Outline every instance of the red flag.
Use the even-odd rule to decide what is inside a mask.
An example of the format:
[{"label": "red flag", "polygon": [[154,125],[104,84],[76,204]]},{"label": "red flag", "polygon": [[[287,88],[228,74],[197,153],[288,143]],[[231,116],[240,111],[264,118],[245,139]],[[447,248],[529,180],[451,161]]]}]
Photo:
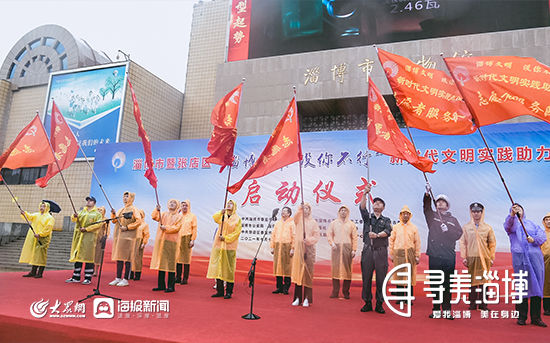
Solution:
[{"label": "red flag", "polygon": [[510,56],[483,56],[481,57],[457,58],[444,58],[457,85],[473,113],[477,125],[482,126],[488,125],[522,115],[530,115],[550,123],[550,68],[533,58],[529,58]]},{"label": "red flag", "polygon": [[301,144],[299,130],[298,114],[296,104],[295,96],[291,101],[283,116],[272,134],[266,146],[260,156],[239,182],[236,183],[227,189],[233,194],[239,191],[245,181],[249,179],[259,178],[285,166],[301,160],[302,156]]},{"label": "red flag", "polygon": [[0,157],[0,168],[16,169],[26,167],[34,167],[48,165],[54,162],[54,156],[51,151],[46,133],[41,121],[37,114],[34,119],[20,132],[10,146],[4,152]]},{"label": "red flag", "polygon": [[149,182],[153,188],[157,188],[157,181],[158,181],[153,169],[154,166],[152,156],[151,143],[149,138],[145,130],[141,119],[141,115],[137,100],[131,83],[128,78],[128,83],[130,87],[134,108],[134,116],[136,120],[138,127],[138,134],[141,138],[143,147],[144,148],[146,167],[147,169],[144,175],[149,181]]},{"label": "red flag", "polygon": [[368,148],[386,155],[405,160],[418,169],[424,172],[436,172],[432,169],[433,161],[427,158],[419,156],[416,151],[413,144],[406,138],[400,130],[383,96],[373,82],[369,79],[368,114],[368,122],[367,126],[368,134]]},{"label": "red flag", "polygon": [[[78,143],[66,121],[53,100],[50,127],[50,141],[55,153],[55,156],[61,170],[68,168],[73,162],[78,152]],[[48,181],[60,171],[55,161],[49,165],[45,176],[36,180],[35,183],[42,188],[48,186]]]},{"label": "red flag", "polygon": [[242,93],[242,83],[222,98],[218,102],[212,112],[211,117],[211,123],[215,125],[209,142],[207,148],[211,155],[205,160],[208,162],[221,165],[220,172],[227,166],[231,165],[233,161],[233,157],[234,147],[237,135],[236,125],[238,117],[239,106]]},{"label": "red flag", "polygon": [[445,72],[434,69],[428,69],[414,63],[407,58],[378,49],[378,56],[383,67],[403,117],[408,126],[443,135],[456,135],[469,134],[475,132],[471,116],[453,80]]}]

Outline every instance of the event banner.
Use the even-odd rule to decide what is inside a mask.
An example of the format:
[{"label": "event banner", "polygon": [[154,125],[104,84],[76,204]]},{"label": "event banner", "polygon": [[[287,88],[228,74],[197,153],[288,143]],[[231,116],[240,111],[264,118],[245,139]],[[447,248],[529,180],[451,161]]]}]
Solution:
[{"label": "event banner", "polygon": [[[125,63],[98,68],[88,68],[77,71],[55,73],[51,74],[48,96],[46,102],[44,125],[49,134],[52,106],[52,100],[54,100],[74,134],[87,157],[94,158],[97,145],[118,142],[124,100],[127,64]],[[79,150],[77,158],[84,157]]]},{"label": "event banner", "polygon": [[[312,204],[312,214],[321,227],[321,239],[317,247],[317,261],[330,260],[330,249],[325,235],[330,222],[336,218],[339,207],[345,205],[351,209],[351,218],[356,224],[362,242],[362,220],[358,206],[369,173],[373,185],[372,196],[382,197],[387,204],[383,214],[396,222],[401,208],[407,204],[413,212],[412,222],[418,226],[422,242],[422,251],[426,250],[427,228],[422,209],[422,199],[426,188],[423,174],[405,162],[377,153],[367,151],[366,130],[301,133],[304,157],[302,163],[305,202]],[[463,226],[470,220],[469,203],[480,202],[485,206],[485,220],[495,231],[498,251],[509,251],[509,240],[502,226],[511,204],[489,155],[478,133],[462,136],[440,136],[412,128],[411,132],[420,153],[433,160],[435,173],[428,176],[435,195],[443,193],[450,198],[450,210]],[[164,211],[169,198],[190,199],[192,212],[196,214],[198,221],[198,236],[193,255],[209,256],[216,226],[211,216],[223,206],[228,169],[220,174],[216,165],[209,165],[205,160],[208,155],[206,139],[152,142],[152,148],[161,204]],[[543,123],[494,124],[483,129],[488,143],[515,200],[524,206],[527,218],[540,225],[543,215],[550,210],[547,192],[550,187],[550,125]],[[259,179],[246,181],[241,190],[228,198],[236,200],[243,225],[237,256],[246,259],[252,258],[266,229],[269,241],[271,229],[267,227],[273,209],[288,206],[294,211],[301,202],[300,191],[299,164],[295,163]],[[94,169],[117,210],[122,207],[122,193],[126,191],[136,192],[136,206],[145,210],[153,242],[158,225],[150,218],[156,202],[154,191],[143,176],[145,166],[142,146],[139,142],[98,145]],[[249,136],[237,138],[235,150],[236,158],[232,169],[231,183],[238,181],[259,155],[267,142],[269,136]],[[107,206],[97,183],[93,179],[90,193],[98,199],[98,205]],[[260,259],[271,260],[269,244],[265,244],[258,255]]]}]

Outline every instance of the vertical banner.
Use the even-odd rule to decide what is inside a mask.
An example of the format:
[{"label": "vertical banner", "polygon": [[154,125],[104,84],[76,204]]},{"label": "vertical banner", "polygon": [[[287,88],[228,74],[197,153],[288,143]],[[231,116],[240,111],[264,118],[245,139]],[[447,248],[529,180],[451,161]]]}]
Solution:
[{"label": "vertical banner", "polygon": [[232,0],[231,7],[231,14],[229,31],[227,60],[228,62],[248,59],[250,27],[251,9],[251,4],[252,0]]},{"label": "vertical banner", "polygon": [[[87,156],[93,160],[97,144],[118,143],[122,115],[125,91],[127,63],[121,64],[81,69],[76,71],[53,73],[50,78],[49,89],[45,107],[44,126],[49,133],[52,113],[52,105],[54,100],[61,113]],[[79,151],[76,158],[83,158],[83,154]]]}]

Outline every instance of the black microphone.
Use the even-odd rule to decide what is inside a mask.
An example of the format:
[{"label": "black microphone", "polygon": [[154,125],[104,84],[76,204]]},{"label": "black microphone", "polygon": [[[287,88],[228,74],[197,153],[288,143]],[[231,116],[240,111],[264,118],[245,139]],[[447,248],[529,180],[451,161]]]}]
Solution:
[{"label": "black microphone", "polygon": [[279,208],[275,208],[272,213],[272,218],[275,219],[276,219],[276,217],[279,211]]},{"label": "black microphone", "polygon": [[124,218],[128,220],[131,219],[132,219],[133,215],[133,212],[127,212],[122,214]]}]

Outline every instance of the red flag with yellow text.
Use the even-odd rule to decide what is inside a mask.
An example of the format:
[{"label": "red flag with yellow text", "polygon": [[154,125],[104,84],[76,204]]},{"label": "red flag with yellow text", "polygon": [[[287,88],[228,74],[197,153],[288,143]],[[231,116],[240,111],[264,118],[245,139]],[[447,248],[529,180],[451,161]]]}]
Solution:
[{"label": "red flag with yellow text", "polygon": [[283,116],[270,137],[266,146],[260,156],[252,166],[246,173],[241,180],[228,188],[229,192],[233,194],[240,190],[246,180],[258,178],[266,175],[285,166],[301,160],[302,156],[301,144],[299,132],[299,126],[298,115],[295,96],[291,101]]},{"label": "red flag with yellow text", "polygon": [[4,168],[13,169],[28,167],[37,167],[51,164],[54,160],[54,156],[51,151],[46,133],[41,121],[37,114],[34,119],[20,132],[11,144],[0,157],[0,169]]},{"label": "red flag with yellow text", "polygon": [[523,115],[530,115],[550,123],[550,68],[533,58],[509,56],[484,56],[480,57],[456,58],[444,58],[455,81],[474,116],[477,125],[482,126],[488,125]]},{"label": "red flag with yellow text", "polygon": [[408,126],[443,135],[456,135],[469,134],[475,132],[471,116],[466,105],[463,101],[459,91],[454,83],[453,79],[444,72],[436,69],[428,69],[414,63],[407,58],[378,49],[378,55],[396,99],[397,104],[404,119]]},{"label": "red flag with yellow text", "polygon": [[145,155],[146,169],[147,169],[144,175],[149,181],[149,182],[153,188],[157,188],[157,182],[158,180],[154,172],[153,167],[154,167],[153,162],[151,146],[150,140],[143,126],[141,115],[137,100],[131,83],[128,78],[128,83],[130,87],[134,108],[134,116],[137,123],[138,129],[138,135],[140,136],[144,150]]},{"label": "red flag with yellow text", "polygon": [[413,144],[406,138],[399,128],[383,96],[375,85],[373,81],[369,79],[368,114],[367,128],[368,134],[368,148],[386,155],[392,156],[406,161],[421,171],[433,173],[432,167],[433,161],[425,157],[419,156],[415,149]]},{"label": "red flag with yellow text", "polygon": [[207,149],[211,154],[206,160],[207,162],[220,165],[220,173],[226,166],[230,166],[233,162],[234,147],[237,135],[236,123],[238,118],[239,106],[242,93],[242,88],[243,84],[241,83],[234,89],[219,100],[212,112],[211,117],[211,122],[214,127]]},{"label": "red flag with yellow text", "polygon": [[50,128],[50,141],[53,148],[57,163],[54,162],[49,165],[45,176],[36,180],[35,184],[43,188],[48,185],[48,181],[60,171],[57,165],[63,170],[69,167],[73,162],[78,152],[78,144],[76,139],[70,128],[66,122],[63,116],[60,112],[54,101],[52,101],[52,108]]}]

